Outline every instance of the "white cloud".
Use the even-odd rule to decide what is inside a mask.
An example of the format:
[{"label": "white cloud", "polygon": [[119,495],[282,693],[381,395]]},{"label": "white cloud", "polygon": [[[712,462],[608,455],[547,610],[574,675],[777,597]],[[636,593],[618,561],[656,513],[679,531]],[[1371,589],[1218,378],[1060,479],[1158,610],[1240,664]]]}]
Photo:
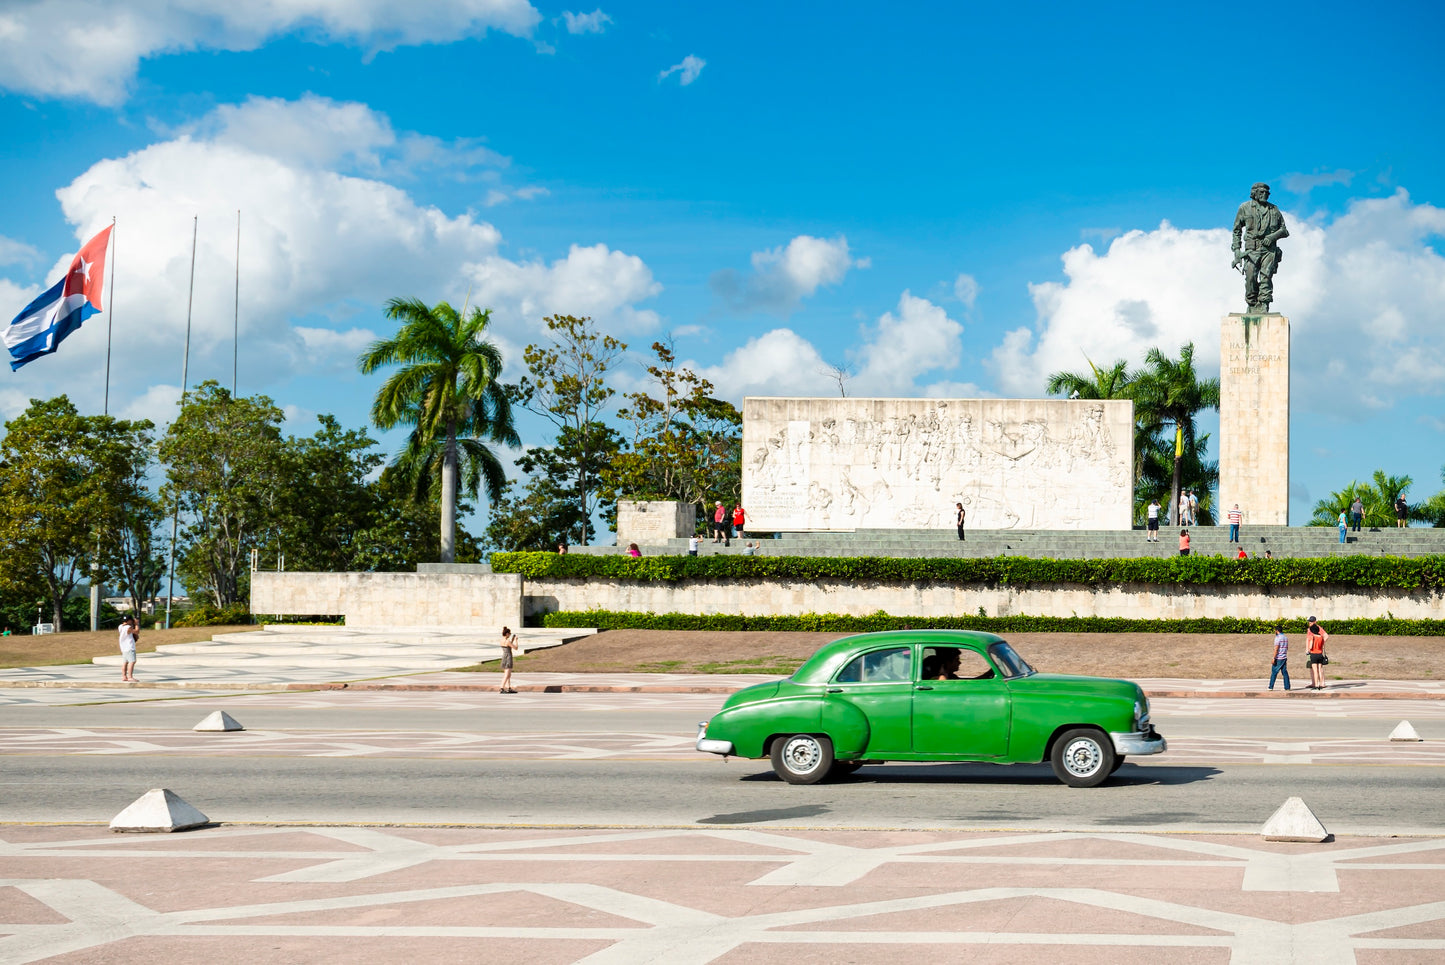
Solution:
[{"label": "white cloud", "polygon": [[800,234],[785,246],[753,253],[751,259],[753,273],[745,278],[731,270],[718,271],[711,279],[713,290],[735,310],[768,312],[786,314],[797,308],[802,299],[812,295],[821,287],[840,283],[850,268],[868,266],[866,261],[851,258],[846,238],[824,239]]},{"label": "white cloud", "polygon": [[[847,369],[846,391],[849,396],[896,396],[917,394],[916,380],[927,372],[955,366],[961,352],[962,325],[950,318],[941,307],[904,291],[894,312],[885,312],[874,325],[862,330],[862,344],[846,353],[846,358],[824,357],[813,344],[789,328],[778,328],[748,341],[745,345],[726,354],[720,364],[712,366],[687,365],[713,382],[722,396],[739,402],[745,395],[828,396],[840,393],[834,367],[841,365]],[[980,394],[975,386],[968,386],[971,396]]]},{"label": "white cloud", "polygon": [[1312,174],[1294,173],[1287,174],[1280,180],[1284,189],[1294,194],[1303,195],[1316,188],[1338,184],[1349,185],[1353,179],[1355,172],[1345,169],[1338,169],[1331,172],[1317,172]]},{"label": "white cloud", "polygon": [[373,51],[427,43],[446,43],[496,30],[522,37],[530,36],[541,15],[525,0],[429,0],[423,3],[398,3],[393,0],[270,0],[249,3],[232,0],[132,0],[119,4],[108,0],[13,0],[0,11],[0,87],[43,96],[80,98],[110,105],[121,102],[141,60],[157,54],[195,50],[252,51],[276,36],[294,32],[320,42],[354,43]]},{"label": "white cloud", "polygon": [[14,264],[27,265],[37,263],[42,260],[43,256],[39,250],[30,245],[4,236],[0,236],[0,265],[10,265]]},{"label": "white cloud", "polygon": [[498,188],[489,190],[484,201],[485,206],[491,207],[517,200],[525,201],[546,196],[550,193],[547,189],[539,186],[529,186],[518,189]]},{"label": "white cloud", "polygon": [[[230,383],[237,209],[242,211],[240,310],[242,392],[250,393],[323,368],[348,368],[362,344],[391,325],[380,308],[389,297],[419,297],[431,304],[444,299],[492,309],[496,337],[512,364],[520,363],[519,347],[534,339],[540,317],[550,313],[590,314],[608,329],[636,331],[656,326],[656,314],[637,305],[661,290],[642,259],[604,246],[576,247],[551,263],[507,258],[499,231],[469,214],[451,216],[382,181],[337,173],[321,165],[322,155],[275,144],[264,134],[248,145],[236,126],[210,120],[196,127],[217,132],[211,139],[189,134],[151,145],[125,157],[98,162],[57,193],[65,216],[85,239],[118,216],[112,402],[146,396],[161,380],[179,382],[194,214],[200,216],[189,382],[215,378]],[[104,316],[98,316],[69,338],[58,354],[33,362],[15,375],[26,399],[67,391],[98,411],[106,346]],[[377,139],[386,122],[360,123],[352,106],[296,102],[295,109],[321,140],[332,127],[355,148]],[[0,314],[17,312],[37,292],[0,279]],[[296,126],[276,104],[264,106],[281,126]],[[54,279],[72,255],[66,251],[46,278]]]},{"label": "white cloud", "polygon": [[[1390,406],[1401,397],[1445,392],[1445,331],[1440,324],[1440,305],[1445,303],[1445,261],[1431,242],[1445,234],[1445,209],[1412,201],[1403,189],[1386,198],[1356,199],[1338,218],[1310,220],[1285,212],[1291,235],[1280,244],[1285,253],[1275,280],[1274,309],[1291,317],[1292,368],[1297,379],[1315,373],[1328,381],[1328,392],[1298,392],[1292,404],[1300,409],[1370,409]],[[991,364],[1000,388],[1008,395],[1039,396],[1049,372],[1086,368],[1085,356],[1103,366],[1121,358],[1136,366],[1152,345],[1173,353],[1185,342],[1194,341],[1198,364],[1208,374],[1218,370],[1220,317],[1243,309],[1242,277],[1229,269],[1229,234],[1226,229],[1180,230],[1165,222],[1155,231],[1132,231],[1114,241],[1102,256],[1085,244],[1063,254],[1065,281],[1030,286],[1038,316],[1034,328],[1010,331],[993,353]]]},{"label": "white cloud", "polygon": [[953,287],[954,297],[964,304],[966,310],[971,311],[974,307],[980,289],[977,280],[970,274],[960,273],[955,280]]},{"label": "white cloud", "polygon": [[694,82],[706,65],[706,61],[693,55],[689,54],[680,62],[660,72],[657,79],[661,82],[675,73],[679,74],[679,82],[681,86],[687,86]]},{"label": "white cloud", "polygon": [[583,14],[566,11],[562,15],[566,23],[566,28],[569,34],[577,35],[589,33],[603,34],[607,24],[612,23],[612,18],[606,14],[600,8],[589,14]]}]

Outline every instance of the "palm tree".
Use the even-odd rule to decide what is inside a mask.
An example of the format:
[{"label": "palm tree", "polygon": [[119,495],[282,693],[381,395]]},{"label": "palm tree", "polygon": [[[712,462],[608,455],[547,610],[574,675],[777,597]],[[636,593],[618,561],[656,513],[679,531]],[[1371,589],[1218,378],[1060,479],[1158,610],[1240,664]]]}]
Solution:
[{"label": "palm tree", "polygon": [[499,349],[483,336],[490,322],[490,312],[475,309],[468,315],[460,314],[446,301],[431,308],[418,299],[393,299],[387,304],[386,317],[402,322],[395,336],[373,342],[357,359],[362,372],[369,375],[384,366],[400,365],[379,389],[372,408],[372,421],[378,429],[387,430],[403,424],[413,427],[406,445],[393,463],[418,493],[425,493],[437,474],[441,482],[440,562],[454,562],[459,467],[463,489],[474,497],[484,481],[489,501],[499,500],[505,480],[504,470],[488,442],[516,447],[520,444],[505,387],[498,381],[504,365]]},{"label": "palm tree", "polygon": [[1107,369],[1102,369],[1093,363],[1086,354],[1085,358],[1090,368],[1092,377],[1079,373],[1057,372],[1050,375],[1046,385],[1046,392],[1051,395],[1066,395],[1070,398],[1104,400],[1130,398],[1129,390],[1134,378],[1127,370],[1127,361],[1120,359]]},{"label": "palm tree", "polygon": [[1145,360],[1146,369],[1134,379],[1134,397],[1136,404],[1136,420],[1140,426],[1158,427],[1173,426],[1177,432],[1172,475],[1169,493],[1170,518],[1176,520],[1184,453],[1194,451],[1196,447],[1196,417],[1203,409],[1219,409],[1220,384],[1218,379],[1199,380],[1194,368],[1194,347],[1191,341],[1182,347],[1178,359],[1168,358],[1156,347],[1149,350]]}]

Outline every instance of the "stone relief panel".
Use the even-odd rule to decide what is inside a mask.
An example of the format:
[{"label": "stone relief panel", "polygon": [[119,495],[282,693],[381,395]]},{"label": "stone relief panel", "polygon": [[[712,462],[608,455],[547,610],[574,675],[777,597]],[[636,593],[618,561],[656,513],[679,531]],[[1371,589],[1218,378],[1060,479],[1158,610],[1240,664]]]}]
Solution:
[{"label": "stone relief panel", "polygon": [[742,482],[749,530],[784,531],[953,528],[957,502],[965,505],[968,529],[1128,529],[1131,524],[1133,440],[1133,405],[1127,401],[1064,400],[749,398],[744,401]]}]

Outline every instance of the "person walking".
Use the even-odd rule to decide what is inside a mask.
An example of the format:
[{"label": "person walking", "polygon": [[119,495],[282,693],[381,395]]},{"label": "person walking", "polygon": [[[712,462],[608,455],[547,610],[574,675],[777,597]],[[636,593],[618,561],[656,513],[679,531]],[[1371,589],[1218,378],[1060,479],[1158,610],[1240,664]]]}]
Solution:
[{"label": "person walking", "polygon": [[714,536],[713,543],[717,543],[722,541],[724,526],[724,522],[727,518],[727,508],[724,503],[718,501],[715,508],[713,528],[714,532]]},{"label": "person walking", "polygon": [[961,502],[956,503],[956,527],[957,537],[959,541],[965,541],[965,529],[966,511]]},{"label": "person walking", "polygon": [[1242,513],[1237,502],[1229,512],[1227,517],[1229,524],[1229,542],[1239,542],[1240,528],[1242,521]]},{"label": "person walking", "polygon": [[119,627],[119,637],[118,642],[123,661],[122,667],[123,681],[130,682],[135,682],[134,671],[137,658],[136,653],[139,633],[138,624],[134,617],[127,616],[122,621]]},{"label": "person walking", "polygon": [[1309,689],[1316,690],[1325,690],[1323,666],[1329,661],[1324,649],[1328,636],[1313,616],[1309,616],[1307,624],[1306,635],[1308,646],[1308,664],[1312,682]]},{"label": "person walking", "polygon": [[1189,519],[1190,525],[1198,525],[1198,500],[1194,491],[1190,489],[1188,497]]},{"label": "person walking", "polygon": [[734,508],[732,515],[732,534],[736,535],[740,538],[744,538],[746,515],[744,509],[740,504]]},{"label": "person walking", "polygon": [[1282,630],[1282,626],[1277,624],[1275,628],[1274,644],[1275,648],[1274,657],[1269,680],[1268,689],[1273,692],[1277,676],[1283,676],[1283,689],[1287,692],[1291,690],[1291,686],[1287,663],[1288,645],[1288,639]]},{"label": "person walking", "polygon": [[1341,511],[1338,516],[1337,523],[1338,527],[1339,541],[1340,544],[1345,544],[1347,540],[1348,525],[1346,512]]},{"label": "person walking", "polygon": [[1355,532],[1360,532],[1362,524],[1364,509],[1361,497],[1357,495],[1351,504],[1349,510],[1351,518],[1352,527]]},{"label": "person walking", "polygon": [[1156,497],[1149,504],[1146,511],[1147,542],[1158,542],[1159,516],[1161,507]]},{"label": "person walking", "polygon": [[504,694],[514,694],[518,692],[512,688],[512,678],[514,659],[514,655],[519,649],[519,642],[517,636],[505,625],[502,629],[502,642],[501,669],[503,674],[499,693]]},{"label": "person walking", "polygon": [[1394,507],[1397,523],[1397,528],[1406,528],[1408,519],[1408,506],[1401,493],[1396,499],[1394,503]]},{"label": "person walking", "polygon": [[1186,557],[1190,555],[1190,538],[1188,529],[1182,529],[1179,539],[1179,556]]}]

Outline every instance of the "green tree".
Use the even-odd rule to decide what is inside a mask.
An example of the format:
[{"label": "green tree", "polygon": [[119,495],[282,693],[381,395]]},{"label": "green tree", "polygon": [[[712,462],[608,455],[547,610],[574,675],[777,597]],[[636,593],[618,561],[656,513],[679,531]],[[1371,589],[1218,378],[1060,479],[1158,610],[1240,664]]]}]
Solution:
[{"label": "green tree", "polygon": [[41,590],[57,629],[65,628],[65,601],[84,578],[104,578],[98,549],[123,508],[143,499],[142,478],[151,440],[152,423],[123,421],[106,416],[81,416],[65,395],[49,400],[34,400],[23,414],[6,424],[6,435],[0,446],[0,503],[6,510],[0,517],[0,543],[6,550],[0,557],[0,581],[12,594]]},{"label": "green tree", "polygon": [[601,475],[605,494],[613,500],[622,497],[677,500],[699,504],[723,496],[729,503],[739,498],[741,486],[741,415],[730,403],[713,397],[713,383],[677,363],[671,339],[652,344],[657,363],[646,367],[661,398],[642,392],[627,394],[628,405],[617,414],[631,429],[630,450],[619,454]]},{"label": "green tree", "polygon": [[1178,503],[1184,467],[1184,454],[1196,450],[1197,416],[1205,409],[1219,409],[1220,387],[1218,378],[1200,380],[1194,368],[1194,345],[1186,342],[1177,359],[1166,357],[1157,346],[1146,354],[1144,370],[1134,379],[1133,397],[1136,405],[1136,423],[1150,430],[1175,430],[1168,433],[1170,443],[1174,444],[1173,467],[1168,493],[1170,518],[1178,521]]},{"label": "green tree", "polygon": [[504,365],[499,349],[485,337],[491,314],[477,309],[465,317],[444,301],[432,308],[417,299],[389,301],[387,317],[402,322],[395,336],[372,343],[357,360],[362,373],[371,374],[384,367],[399,366],[377,392],[371,418],[378,429],[388,430],[402,424],[413,427],[406,445],[394,463],[419,494],[429,491],[433,477],[440,477],[440,561],[448,563],[456,560],[455,535],[459,486],[475,498],[483,480],[491,502],[500,497],[506,474],[488,442],[511,446],[520,446],[507,393],[499,380]]},{"label": "green tree", "polygon": [[378,490],[368,483],[368,477],[385,461],[364,429],[344,430],[332,414],[318,415],[319,428],[313,436],[288,438],[283,445],[271,530],[262,554],[270,561],[284,555],[288,569],[329,572],[354,570],[359,534],[371,525],[379,508]]},{"label": "green tree", "polygon": [[[424,500],[416,500],[412,483],[390,466],[376,480],[369,484],[375,507],[365,527],[358,531],[353,540],[352,569],[373,572],[414,572],[419,563],[437,561],[440,551],[440,535],[436,522],[439,512],[440,497],[435,487]],[[455,562],[473,563],[482,561],[481,548],[476,539],[459,523],[455,533]],[[472,507],[464,502],[458,505],[458,513],[467,515]]]},{"label": "green tree", "polygon": [[523,492],[519,494],[514,483],[508,482],[501,499],[493,507],[486,533],[489,545],[504,551],[551,551],[559,544],[573,542],[580,523],[580,513],[568,498],[569,493],[562,487],[557,486],[549,476],[537,475],[529,479]]},{"label": "green tree", "polygon": [[131,476],[124,490],[124,498],[115,504],[104,524],[100,543],[102,566],[107,582],[116,586],[130,598],[132,614],[141,615],[145,606],[159,594],[165,572],[165,562],[160,552],[156,531],[162,520],[163,509],[158,499],[148,490],[146,479],[155,453],[149,439],[144,447],[138,447],[127,470]]},{"label": "green tree", "polygon": [[[621,437],[602,420],[603,409],[616,393],[605,381],[606,373],[627,348],[625,343],[599,332],[591,318],[566,315],[544,318],[550,337],[548,344],[527,346],[523,356],[528,370],[513,393],[519,404],[550,422],[557,432],[554,446],[530,448],[517,465],[532,477],[525,498],[504,500],[507,513],[523,512],[547,521],[542,530],[554,531],[559,540],[586,546],[594,536],[592,518],[599,509],[609,509],[597,481],[621,449]],[[527,519],[504,520],[498,531],[509,535],[532,531]]]},{"label": "green tree", "polygon": [[[1412,484],[1410,476],[1392,476],[1377,468],[1373,474],[1372,483],[1361,483],[1354,479],[1345,487],[1316,502],[1309,525],[1314,526],[1337,526],[1340,512],[1348,513],[1357,496],[1364,506],[1363,525],[1369,527],[1391,527],[1395,525],[1394,503],[1397,497],[1404,496]],[[1414,518],[1428,518],[1420,506],[1411,511]]]},{"label": "green tree", "polygon": [[209,596],[220,609],[248,600],[250,553],[274,533],[284,460],[280,428],[285,414],[265,395],[236,398],[214,381],[206,381],[181,400],[179,414],[158,447],[167,478],[161,499],[167,507],[177,506],[186,524],[178,545],[179,573],[191,596]]},{"label": "green tree", "polygon": [[[1146,440],[1141,462],[1141,470],[1136,480],[1136,522],[1144,522],[1145,507],[1152,500],[1167,501],[1175,465],[1174,440],[1157,434]],[[1218,463],[1207,459],[1209,434],[1199,434],[1195,445],[1187,448],[1180,466],[1181,490],[1195,491],[1198,502],[1197,526],[1214,525],[1219,517],[1215,510],[1214,495],[1218,482]]]}]

